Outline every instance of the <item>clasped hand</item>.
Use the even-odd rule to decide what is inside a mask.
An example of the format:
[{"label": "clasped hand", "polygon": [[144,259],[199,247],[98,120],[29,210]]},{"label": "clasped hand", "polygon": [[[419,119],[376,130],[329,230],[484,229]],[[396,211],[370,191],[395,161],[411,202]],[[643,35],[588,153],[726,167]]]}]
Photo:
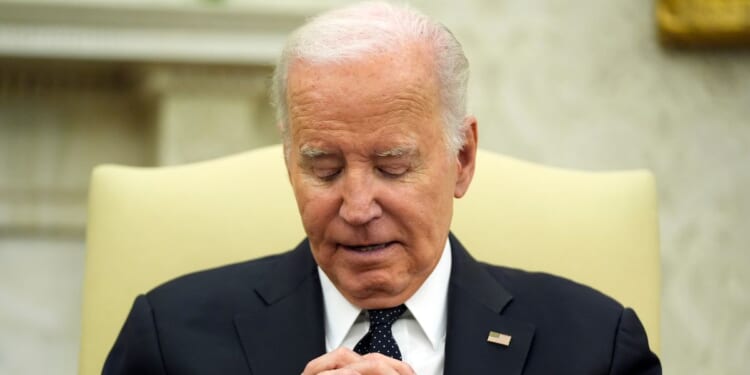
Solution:
[{"label": "clasped hand", "polygon": [[349,349],[345,348],[340,348],[325,354],[310,361],[305,368],[302,375],[417,375],[407,363],[378,353],[372,353],[364,355],[360,355]]}]

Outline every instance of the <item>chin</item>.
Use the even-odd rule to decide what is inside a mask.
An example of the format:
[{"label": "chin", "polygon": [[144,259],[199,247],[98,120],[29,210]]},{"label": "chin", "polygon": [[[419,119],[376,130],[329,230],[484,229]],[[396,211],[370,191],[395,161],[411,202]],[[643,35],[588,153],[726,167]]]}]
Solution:
[{"label": "chin", "polygon": [[396,306],[404,303],[414,292],[410,293],[408,286],[393,285],[393,283],[387,283],[367,284],[363,285],[360,283],[355,287],[350,289],[354,293],[346,293],[342,292],[348,300],[358,307],[366,309],[385,308]]},{"label": "chin", "polygon": [[402,304],[406,302],[407,298],[400,296],[373,296],[365,299],[350,301],[355,305],[363,309],[378,309],[394,307]]}]

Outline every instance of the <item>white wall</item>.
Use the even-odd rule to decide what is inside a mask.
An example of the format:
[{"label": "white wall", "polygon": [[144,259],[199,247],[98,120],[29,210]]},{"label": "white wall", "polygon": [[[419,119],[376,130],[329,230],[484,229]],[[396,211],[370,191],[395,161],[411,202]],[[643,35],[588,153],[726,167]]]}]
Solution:
[{"label": "white wall", "polygon": [[83,241],[73,238],[31,238],[27,236],[0,237],[0,333],[0,374],[16,375],[37,374],[75,374],[77,370],[78,342],[80,327],[81,280],[83,273]]}]

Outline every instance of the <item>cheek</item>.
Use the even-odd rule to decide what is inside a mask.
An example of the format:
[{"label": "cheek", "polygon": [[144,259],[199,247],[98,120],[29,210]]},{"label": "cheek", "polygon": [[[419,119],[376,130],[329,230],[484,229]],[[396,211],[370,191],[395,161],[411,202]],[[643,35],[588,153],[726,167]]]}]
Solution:
[{"label": "cheek", "polygon": [[329,223],[333,220],[338,211],[335,198],[329,193],[315,191],[315,189],[295,189],[295,193],[301,218],[305,229],[309,238],[314,239],[323,236]]},{"label": "cheek", "polygon": [[389,213],[389,217],[393,219],[401,230],[407,232],[413,243],[420,242],[422,247],[427,242],[432,242],[437,237],[442,237],[441,233],[446,232],[449,225],[452,205],[452,199],[446,199],[446,193],[442,186],[432,186],[432,188],[426,186],[418,188],[412,187],[392,190],[388,194],[383,196],[384,209]]},{"label": "cheek", "polygon": [[423,184],[407,193],[403,192],[394,198],[396,215],[401,217],[401,224],[407,227],[413,240],[412,244],[415,245],[415,255],[421,261],[431,262],[435,252],[442,249],[444,239],[449,230],[451,220],[453,201],[452,194],[453,190],[450,184],[450,177],[436,174]]}]

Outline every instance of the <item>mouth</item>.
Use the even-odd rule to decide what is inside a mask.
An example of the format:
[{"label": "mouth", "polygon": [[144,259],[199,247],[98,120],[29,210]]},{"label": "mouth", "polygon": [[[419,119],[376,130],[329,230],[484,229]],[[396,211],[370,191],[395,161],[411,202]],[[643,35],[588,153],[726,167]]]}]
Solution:
[{"label": "mouth", "polygon": [[350,245],[340,244],[340,246],[347,250],[362,253],[373,252],[385,249],[392,245],[396,242],[387,242],[385,243],[370,244],[362,245]]}]

